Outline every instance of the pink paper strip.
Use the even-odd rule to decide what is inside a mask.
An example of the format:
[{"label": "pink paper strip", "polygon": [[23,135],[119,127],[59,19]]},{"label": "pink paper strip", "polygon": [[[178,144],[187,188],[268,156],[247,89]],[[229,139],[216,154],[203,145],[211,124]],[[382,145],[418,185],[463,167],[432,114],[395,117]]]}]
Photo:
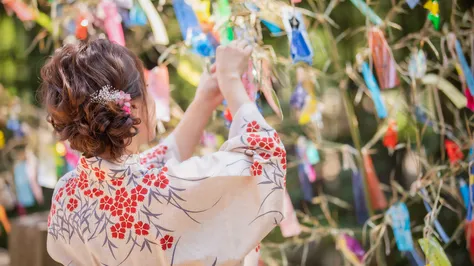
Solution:
[{"label": "pink paper strip", "polygon": [[110,41],[114,42],[123,46],[125,46],[125,41],[123,29],[121,23],[121,17],[114,2],[106,0],[101,2],[100,6],[103,10],[105,14],[104,22],[104,26],[107,34]]},{"label": "pink paper strip", "polygon": [[286,217],[280,224],[280,228],[283,236],[286,237],[290,237],[298,235],[301,233],[301,228],[295,213],[289,194],[285,190],[284,207],[285,217]]},{"label": "pink paper strip", "polygon": [[157,119],[163,121],[168,122],[170,119],[170,91],[169,74],[167,66],[158,66],[147,72],[146,78],[148,86],[148,90],[151,95],[155,101],[156,107],[156,115]]}]

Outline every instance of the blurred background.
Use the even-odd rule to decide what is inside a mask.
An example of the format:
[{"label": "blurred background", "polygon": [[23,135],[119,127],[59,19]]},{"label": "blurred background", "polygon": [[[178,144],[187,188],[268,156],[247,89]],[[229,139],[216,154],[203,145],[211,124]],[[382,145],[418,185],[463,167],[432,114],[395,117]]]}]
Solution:
[{"label": "blurred background", "polygon": [[[124,45],[140,56],[146,67],[148,86],[158,105],[159,137],[166,136],[178,123],[182,114],[193,98],[200,74],[212,62],[216,46],[241,37],[257,44],[257,48],[249,65],[247,89],[271,124],[275,126],[286,146],[288,166],[287,189],[291,202],[287,210],[288,222],[272,232],[261,245],[263,265],[422,265],[413,260],[414,253],[436,265],[449,265],[432,260],[433,256],[448,258],[452,265],[471,265],[470,229],[470,208],[468,163],[471,158],[473,94],[474,16],[473,0],[289,0],[240,0],[119,0],[109,1],[63,0],[3,0],[0,6],[0,218],[1,224],[0,245],[4,250],[0,259],[0,265],[55,265],[48,257],[45,250],[47,219],[53,189],[58,179],[76,166],[79,155],[54,135],[36,95],[40,83],[39,70],[52,52],[65,44],[100,38],[108,38]],[[226,138],[231,119],[224,102],[208,126],[200,146],[199,155],[216,151]],[[420,243],[432,239],[437,239],[432,250]],[[407,249],[400,243],[405,237],[414,243]],[[408,208],[408,215],[399,209],[400,203]]]}]

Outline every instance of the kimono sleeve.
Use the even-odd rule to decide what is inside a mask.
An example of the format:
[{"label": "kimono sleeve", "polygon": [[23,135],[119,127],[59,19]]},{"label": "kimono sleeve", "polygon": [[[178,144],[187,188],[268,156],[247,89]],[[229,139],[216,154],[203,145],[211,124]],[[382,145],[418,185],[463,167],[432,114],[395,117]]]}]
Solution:
[{"label": "kimono sleeve", "polygon": [[181,160],[179,150],[177,145],[173,133],[166,138],[166,139],[156,146],[145,151],[140,154],[140,161],[142,165],[149,169],[162,167],[169,159],[173,158],[179,161]]},{"label": "kimono sleeve", "polygon": [[160,221],[169,225],[169,237],[173,242],[172,261],[177,265],[188,265],[194,261],[207,262],[203,265],[237,264],[247,254],[256,248],[261,240],[277,225],[283,220],[283,202],[285,190],[286,162],[286,152],[275,130],[267,124],[254,104],[248,104],[241,107],[234,117],[230,132],[229,140],[221,147],[220,151],[203,157],[194,157],[181,163],[171,158],[162,170],[153,170],[149,173],[157,175],[156,190],[151,189],[151,198],[159,199],[151,204],[153,209],[161,211]]}]

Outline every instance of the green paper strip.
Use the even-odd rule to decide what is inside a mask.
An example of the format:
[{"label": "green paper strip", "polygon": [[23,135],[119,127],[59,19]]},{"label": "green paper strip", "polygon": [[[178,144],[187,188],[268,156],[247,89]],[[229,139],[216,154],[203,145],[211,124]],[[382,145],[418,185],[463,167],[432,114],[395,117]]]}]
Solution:
[{"label": "green paper strip", "polygon": [[44,13],[40,12],[38,12],[35,19],[36,23],[40,25],[42,27],[46,29],[47,31],[52,32],[52,25],[50,17]]},{"label": "green paper strip", "polygon": [[448,258],[443,249],[439,243],[435,238],[431,237],[429,238],[431,239],[423,238],[418,240],[419,243],[422,249],[426,256],[427,261],[427,265],[434,266],[451,266],[451,264]]},{"label": "green paper strip", "polygon": [[366,16],[376,25],[381,25],[383,24],[383,20],[366,4],[363,0],[351,0],[352,3]]},{"label": "green paper strip", "polygon": [[450,82],[443,78],[437,75],[433,74],[426,74],[422,79],[422,83],[426,85],[432,85],[436,86],[452,101],[455,106],[459,109],[465,108],[467,105],[467,100],[465,96],[453,85]]}]

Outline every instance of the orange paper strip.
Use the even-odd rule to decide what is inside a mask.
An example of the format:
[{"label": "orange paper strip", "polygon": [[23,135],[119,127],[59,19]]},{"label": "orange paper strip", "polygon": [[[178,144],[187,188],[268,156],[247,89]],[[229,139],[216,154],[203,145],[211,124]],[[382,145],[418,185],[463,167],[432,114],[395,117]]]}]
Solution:
[{"label": "orange paper strip", "polygon": [[374,210],[382,210],[388,207],[386,197],[381,189],[379,180],[376,174],[372,159],[370,155],[366,153],[363,154],[364,164],[365,168],[367,177],[367,183],[369,191],[371,205]]},{"label": "orange paper strip", "polygon": [[382,31],[378,27],[373,27],[369,32],[369,43],[376,72],[378,81],[380,85],[381,89],[387,89],[395,87],[399,85],[400,83],[396,70],[396,64],[389,46],[386,40]]}]

